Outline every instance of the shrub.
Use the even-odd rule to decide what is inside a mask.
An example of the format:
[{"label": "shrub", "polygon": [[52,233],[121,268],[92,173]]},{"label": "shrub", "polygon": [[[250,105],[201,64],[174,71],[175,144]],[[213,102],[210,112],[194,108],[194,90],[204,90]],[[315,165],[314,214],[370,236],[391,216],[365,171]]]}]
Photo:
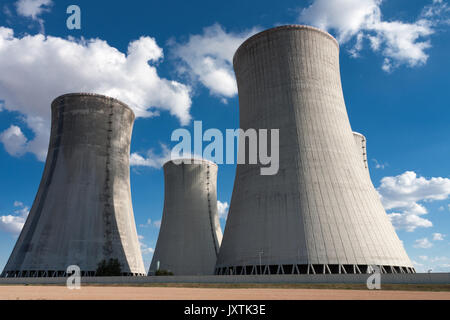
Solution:
[{"label": "shrub", "polygon": [[118,259],[112,259],[112,258],[107,261],[106,260],[102,260],[98,265],[96,272],[96,276],[100,277],[117,276],[121,276],[122,274],[121,267],[120,263]]},{"label": "shrub", "polygon": [[173,272],[172,272],[165,270],[158,270],[155,272],[155,276],[172,276],[174,275]]}]

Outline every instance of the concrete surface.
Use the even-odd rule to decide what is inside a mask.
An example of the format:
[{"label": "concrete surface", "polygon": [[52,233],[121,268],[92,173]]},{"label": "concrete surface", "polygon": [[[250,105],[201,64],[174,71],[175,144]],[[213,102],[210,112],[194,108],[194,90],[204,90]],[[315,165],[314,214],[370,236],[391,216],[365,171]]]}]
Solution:
[{"label": "concrete surface", "polygon": [[229,213],[217,264],[217,273],[241,273],[244,266],[258,266],[245,272],[280,273],[281,266],[306,268],[298,273],[312,272],[319,273],[327,272],[336,273],[352,273],[360,271],[364,273],[368,265],[382,265],[386,272],[414,272],[413,266],[382,205],[358,150],[347,113],[342,90],[339,66],[339,48],[335,39],[325,32],[311,27],[294,25],[277,27],[255,35],[242,44],[234,56],[234,65],[239,91],[240,129],[280,129],[280,170],[276,176],[260,176],[260,165],[238,165]]},{"label": "concrete surface", "polygon": [[174,164],[171,160],[164,165],[165,189],[164,207],[160,231],[149,272],[151,274],[157,270],[157,263],[160,262],[159,269],[171,271],[176,275],[214,275],[214,269],[222,238],[222,234],[217,209],[217,165],[209,161],[203,160],[197,160],[193,163],[188,159],[189,163]]},{"label": "concrete surface", "polygon": [[90,94],[68,94],[55,99],[52,104],[52,119],[51,134],[47,160],[38,192],[24,227],[4,270],[3,275],[12,276],[19,271],[28,276],[51,276],[55,272],[64,273],[69,265],[78,265],[83,273],[96,271],[99,262],[103,259],[118,258],[121,264],[123,272],[127,274],[145,274],[133,213],[130,189],[129,172],[129,160],[131,133],[135,117],[133,111],[120,101],[100,95]]}]

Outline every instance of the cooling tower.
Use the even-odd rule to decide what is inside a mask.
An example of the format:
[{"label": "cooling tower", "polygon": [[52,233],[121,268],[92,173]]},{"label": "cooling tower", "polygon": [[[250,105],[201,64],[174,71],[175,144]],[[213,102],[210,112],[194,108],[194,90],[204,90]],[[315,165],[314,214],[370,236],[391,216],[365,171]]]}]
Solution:
[{"label": "cooling tower", "polygon": [[240,125],[241,129],[279,129],[279,173],[272,176],[264,176],[260,174],[261,165],[238,165],[229,213],[215,272],[219,274],[262,274],[363,273],[371,271],[373,265],[382,266],[382,272],[397,273],[414,272],[413,267],[382,205],[364,164],[362,146],[358,149],[348,118],[341,85],[339,65],[339,46],[336,40],[327,33],[311,27],[294,25],[277,27],[255,35],[243,43],[235,54],[233,62],[238,84],[240,111]]},{"label": "cooling tower", "polygon": [[183,159],[181,164],[176,164],[171,160],[164,165],[165,188],[165,194],[163,214],[160,231],[149,273],[150,276],[158,270],[170,271],[175,275],[213,275],[222,236],[217,209],[217,196],[216,187],[218,166],[208,160],[197,160]]},{"label": "cooling tower", "polygon": [[52,104],[52,117],[50,141],[46,164],[37,195],[25,224],[3,273],[3,277],[43,277],[64,276],[68,265],[78,265],[83,275],[95,275],[99,263],[103,260],[119,259],[123,275],[145,275],[145,271],[138,240],[132,206],[129,177],[129,158],[131,134],[135,116],[132,110],[120,101],[105,96],[90,94],[67,94],[55,99]]}]

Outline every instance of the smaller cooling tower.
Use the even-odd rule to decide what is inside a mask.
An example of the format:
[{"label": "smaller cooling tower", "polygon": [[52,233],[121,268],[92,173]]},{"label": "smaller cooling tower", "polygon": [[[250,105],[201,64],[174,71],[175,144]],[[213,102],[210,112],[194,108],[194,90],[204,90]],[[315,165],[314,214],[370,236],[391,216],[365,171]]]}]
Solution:
[{"label": "smaller cooling tower", "polygon": [[218,166],[212,162],[205,160],[198,160],[184,159],[178,160],[176,165],[172,160],[164,164],[165,188],[165,194],[163,214],[160,232],[151,265],[149,275],[153,274],[158,270],[170,271],[175,275],[214,275],[214,269],[222,238],[218,215],[216,186]]},{"label": "smaller cooling tower", "polygon": [[2,275],[6,277],[49,277],[64,276],[69,265],[76,265],[80,267],[82,275],[94,276],[100,262],[115,259],[119,261],[123,275],[146,275],[137,235],[131,199],[129,172],[130,141],[135,116],[132,110],[122,102],[102,95],[78,93],[63,95],[54,100],[51,106],[52,113],[51,132],[47,158],[40,186],[28,217]]}]

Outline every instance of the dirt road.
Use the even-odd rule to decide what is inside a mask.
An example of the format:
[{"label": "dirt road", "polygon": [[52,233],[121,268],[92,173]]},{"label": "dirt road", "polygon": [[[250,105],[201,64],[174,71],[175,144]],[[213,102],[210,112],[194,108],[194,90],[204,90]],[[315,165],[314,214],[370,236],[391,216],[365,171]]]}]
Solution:
[{"label": "dirt road", "polygon": [[140,287],[104,287],[86,286],[78,290],[70,290],[62,286],[0,286],[0,300],[331,300],[403,300],[407,299],[418,300],[450,300],[450,292],[391,291],[347,290],[311,289],[261,289],[257,288],[245,289],[189,288]]}]

